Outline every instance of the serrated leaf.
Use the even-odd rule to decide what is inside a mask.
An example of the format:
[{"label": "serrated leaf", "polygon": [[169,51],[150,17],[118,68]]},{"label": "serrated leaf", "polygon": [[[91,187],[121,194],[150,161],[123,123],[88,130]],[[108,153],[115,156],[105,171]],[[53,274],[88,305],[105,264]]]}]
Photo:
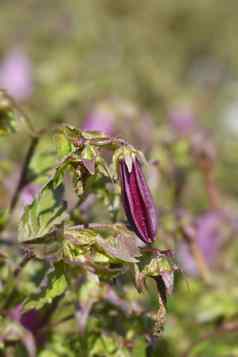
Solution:
[{"label": "serrated leaf", "polygon": [[115,237],[104,239],[99,236],[95,239],[100,249],[101,248],[108,255],[120,261],[134,263],[138,262],[137,261],[136,257],[140,256],[141,255],[138,247],[136,238],[132,235],[120,233]]},{"label": "serrated leaf", "polygon": [[78,129],[70,125],[66,125],[68,126],[64,127],[64,132],[66,137],[69,141],[70,142],[75,145],[80,146],[81,143],[83,143],[82,132]]},{"label": "serrated leaf", "polygon": [[51,136],[45,135],[40,138],[29,166],[28,173],[27,177],[29,181],[33,181],[42,185],[47,183],[50,175],[54,168],[57,161],[57,154],[54,143]]},{"label": "serrated leaf", "polygon": [[64,265],[62,262],[55,264],[54,269],[53,271],[48,272],[46,279],[47,281],[47,285],[40,293],[35,295],[27,301],[24,305],[24,309],[25,311],[33,309],[37,309],[37,310],[41,309],[44,305],[52,303],[53,299],[63,294],[67,288],[68,284],[64,271]]},{"label": "serrated leaf", "polygon": [[18,240],[21,242],[25,242],[37,239],[46,235],[50,233],[60,224],[67,218],[66,209],[66,203],[63,199],[64,189],[63,178],[60,170],[57,170],[53,178],[45,185],[40,193],[33,201],[30,205],[26,207],[22,218],[19,226],[18,235]]},{"label": "serrated leaf", "polygon": [[72,227],[66,227],[64,231],[64,237],[72,242],[77,246],[90,245],[88,246],[95,244],[96,240],[97,234],[94,230],[90,229],[77,229]]},{"label": "serrated leaf", "polygon": [[88,170],[91,175],[93,175],[95,174],[96,156],[96,152],[93,146],[91,145],[86,145],[83,150],[81,154],[81,159],[83,164],[87,170]]},{"label": "serrated leaf", "polygon": [[65,133],[65,131],[63,127],[62,129],[58,130],[58,132],[54,135],[56,145],[57,153],[60,159],[63,159],[68,155],[73,152],[75,148],[73,144],[70,142]]}]

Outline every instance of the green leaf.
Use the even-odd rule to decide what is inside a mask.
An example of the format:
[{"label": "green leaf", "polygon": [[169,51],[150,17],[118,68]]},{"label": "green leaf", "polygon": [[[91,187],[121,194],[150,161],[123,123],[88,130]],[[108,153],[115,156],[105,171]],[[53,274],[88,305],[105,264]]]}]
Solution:
[{"label": "green leaf", "polygon": [[81,263],[85,262],[85,256],[95,256],[95,251],[92,249],[96,241],[97,234],[94,230],[88,229],[77,229],[68,227],[64,231],[63,252],[64,258],[68,259],[72,262],[73,261],[81,262]]},{"label": "green leaf", "polygon": [[66,203],[63,199],[64,190],[63,179],[60,169],[58,169],[55,174],[53,178],[45,185],[40,193],[29,206],[26,207],[22,218],[19,227],[18,236],[18,240],[21,242],[31,241],[44,236],[54,231],[56,227],[60,224],[67,218],[66,209]]},{"label": "green leaf", "polygon": [[5,91],[1,90],[0,91],[0,136],[9,135],[7,134],[14,133],[16,129],[16,124],[17,114],[18,116],[13,100],[9,97]]},{"label": "green leaf", "polygon": [[63,236],[63,231],[60,226],[59,229],[54,230],[53,232],[47,235],[42,238],[39,238],[31,243],[27,242],[27,248],[29,248],[37,259],[41,259],[43,260],[52,262],[61,260],[63,255],[63,246],[62,242]]},{"label": "green leaf", "polygon": [[113,176],[114,176],[112,171],[109,167],[106,161],[103,157],[99,156],[97,156],[96,161],[97,172],[106,177],[110,178],[111,181],[113,181]]},{"label": "green leaf", "polygon": [[48,283],[47,282],[47,287],[43,289],[40,293],[35,295],[28,300],[24,305],[24,309],[25,311],[33,309],[41,309],[44,305],[52,303],[53,299],[63,294],[67,288],[68,284],[64,271],[64,265],[61,261],[60,263],[55,264],[54,269],[53,271],[48,272],[46,278],[44,278],[44,280],[46,279]]},{"label": "green leaf", "polygon": [[115,334],[107,334],[102,332],[98,335],[96,339],[95,338],[90,340],[93,342],[90,346],[89,353],[89,357],[105,356],[106,357],[128,357],[132,354],[123,346],[123,342],[122,338]]},{"label": "green leaf", "polygon": [[109,256],[116,259],[117,260],[124,262],[136,263],[137,261],[136,257],[140,256],[141,255],[139,249],[137,245],[137,241],[136,237],[132,234],[130,234],[121,232],[116,236],[114,236],[106,239],[102,238],[99,236],[97,236],[96,240],[99,247],[101,249]]},{"label": "green leaf", "polygon": [[152,258],[149,263],[145,266],[143,270],[143,274],[146,276],[155,277],[160,275],[164,273],[172,273],[178,270],[178,268],[176,264],[170,255],[166,253],[161,253],[157,256]]},{"label": "green leaf", "polygon": [[94,230],[90,229],[77,229],[73,227],[66,227],[64,231],[64,237],[72,242],[77,246],[82,246],[87,245],[89,246],[95,244],[97,235],[98,235]]},{"label": "green leaf", "polygon": [[62,128],[58,130],[58,131],[55,135],[55,140],[57,152],[60,159],[63,159],[68,155],[73,152],[75,148],[73,144],[70,142],[65,133],[65,129],[63,128]]},{"label": "green leaf", "polygon": [[9,215],[9,213],[7,209],[0,208],[0,232],[4,229],[8,221]]},{"label": "green leaf", "polygon": [[16,119],[12,112],[4,112],[0,110],[0,136],[2,136],[10,134],[15,132],[16,131],[15,127],[16,127]]},{"label": "green leaf", "polygon": [[56,163],[58,159],[54,141],[53,141],[51,136],[46,135],[41,137],[38,143],[35,151],[30,163],[27,177],[29,181],[33,181],[40,184],[47,184],[50,175],[54,169]]},{"label": "green leaf", "polygon": [[69,142],[79,147],[83,142],[82,133],[80,130],[70,125],[66,125],[68,126],[64,127],[64,132],[67,140],[69,140]]},{"label": "green leaf", "polygon": [[95,173],[96,155],[96,151],[92,145],[86,145],[83,150],[81,154],[81,159],[83,164],[87,170],[88,170],[91,175],[94,175]]},{"label": "green leaf", "polygon": [[227,294],[227,291],[223,289],[217,289],[217,291],[212,291],[208,294],[206,294],[199,299],[199,302],[197,302],[195,311],[197,320],[202,323],[207,323],[215,320],[224,316],[228,319],[232,319],[236,315],[237,311],[237,302],[238,290],[236,286],[229,288],[229,294]]}]

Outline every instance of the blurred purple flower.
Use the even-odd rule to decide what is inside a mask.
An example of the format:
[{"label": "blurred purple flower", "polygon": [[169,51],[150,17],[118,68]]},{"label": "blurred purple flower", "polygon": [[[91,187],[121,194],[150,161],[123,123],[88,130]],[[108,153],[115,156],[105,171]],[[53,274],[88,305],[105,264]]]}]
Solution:
[{"label": "blurred purple flower", "polygon": [[31,96],[32,92],[32,85],[31,64],[29,59],[23,51],[16,48],[9,51],[0,65],[0,87],[4,88],[7,92],[15,98],[15,99],[20,101],[26,99]]},{"label": "blurred purple flower", "polygon": [[219,251],[219,247],[220,247],[222,242],[221,221],[222,218],[220,214],[214,212],[212,213],[208,213],[199,218],[197,224],[197,241],[202,250],[205,259],[210,266],[215,260]]},{"label": "blurred purple flower", "polygon": [[41,187],[38,185],[34,184],[30,183],[32,184],[28,184],[23,190],[21,194],[21,201],[23,202],[24,206],[27,205],[31,204],[36,195],[39,193]]},{"label": "blurred purple flower", "polygon": [[126,100],[114,97],[115,98],[108,98],[96,104],[90,112],[86,116],[82,124],[82,129],[90,131],[101,131],[108,135],[117,135],[123,137],[134,145],[139,147],[145,151],[150,151],[152,148],[155,141],[154,119],[147,113],[142,111],[134,104]]},{"label": "blurred purple flower", "polygon": [[[197,219],[196,226],[195,224],[196,233],[195,238],[200,249],[208,266],[213,266],[217,258],[222,244],[224,239],[222,233],[222,214],[215,212],[208,212]],[[197,268],[196,263],[193,258],[186,243],[182,242],[179,247],[178,254],[178,258],[185,272],[192,275],[197,275]]]},{"label": "blurred purple flower", "polygon": [[[35,357],[36,355],[36,341],[38,344],[38,338],[34,335],[33,331],[26,326],[22,324],[21,319],[22,314],[23,314],[22,310],[22,306],[20,303],[13,308],[11,308],[8,312],[7,316],[10,320],[14,320],[25,328],[26,329],[15,335],[22,343],[25,347],[28,353],[27,355],[30,357]],[[0,340],[1,342],[8,339],[11,334],[11,328],[6,334],[5,332],[5,336],[1,334],[0,336]],[[13,336],[14,334],[14,327],[13,329]],[[18,330],[17,328],[16,331]]]},{"label": "blurred purple flower", "polygon": [[169,122],[171,126],[175,131],[178,135],[186,136],[196,129],[196,124],[194,114],[190,107],[179,107],[177,108],[176,108],[170,112],[169,113]]},{"label": "blurred purple flower", "polygon": [[23,313],[23,308],[21,304],[18,304],[13,308],[8,311],[8,317],[13,320],[14,320],[24,327],[30,333],[29,335],[32,339],[32,343],[36,344],[38,346],[42,346],[46,340],[46,337],[43,330],[42,329],[45,325],[45,319],[43,314],[39,311],[35,309],[32,309],[28,311],[24,312]]},{"label": "blurred purple flower", "polygon": [[34,309],[32,309],[22,314],[20,318],[20,321],[23,326],[30,331],[36,336],[39,330],[43,325],[43,320],[41,315],[39,311]]},{"label": "blurred purple flower", "polygon": [[84,130],[93,131],[100,131],[105,133],[106,134],[111,135],[113,131],[113,127],[115,119],[115,116],[113,112],[110,108],[110,107],[104,104],[98,104],[86,117],[82,125],[82,129]]},{"label": "blurred purple flower", "polygon": [[42,313],[35,309],[32,309],[26,312],[23,312],[23,308],[21,304],[18,304],[13,308],[9,310],[8,315],[9,318],[19,323],[34,336],[38,345],[42,344],[44,342],[44,338],[40,330],[44,325],[44,320],[42,314]]}]

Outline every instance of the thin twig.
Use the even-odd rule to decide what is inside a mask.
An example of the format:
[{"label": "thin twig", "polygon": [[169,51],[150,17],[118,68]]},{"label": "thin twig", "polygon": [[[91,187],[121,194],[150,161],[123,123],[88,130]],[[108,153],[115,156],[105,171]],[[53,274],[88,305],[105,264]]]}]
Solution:
[{"label": "thin twig", "polygon": [[[16,278],[17,279],[22,270],[26,265],[34,256],[33,252],[29,251],[25,251],[25,255],[22,260],[16,268],[13,273],[14,278]],[[13,290],[10,294],[5,300],[5,301],[4,305],[7,306],[10,304],[14,296],[15,292],[14,288]]]},{"label": "thin twig", "polygon": [[16,205],[19,198],[19,196],[23,188],[29,183],[27,179],[27,172],[30,162],[35,151],[35,149],[38,143],[39,138],[35,137],[33,137],[30,145],[24,160],[20,176],[15,190],[10,203],[10,211],[11,213],[14,209]]},{"label": "thin twig", "polygon": [[118,145],[119,147],[125,145],[129,144],[127,142],[127,141],[121,138],[117,137],[110,137],[106,138],[101,138],[100,140],[92,138],[93,139],[87,139],[86,141],[91,144],[97,146],[101,146],[112,145],[117,147]]},{"label": "thin twig", "polygon": [[209,202],[212,209],[217,210],[221,208],[221,204],[220,193],[216,183],[213,170],[211,171],[203,172],[204,179],[204,183],[207,191],[208,197]]},{"label": "thin twig", "polygon": [[25,255],[20,263],[15,270],[13,274],[16,279],[22,270],[26,265],[33,257],[34,255],[32,251],[27,251],[26,250]]},{"label": "thin twig", "polygon": [[88,223],[84,224],[76,225],[72,227],[69,228],[81,230],[82,229],[88,229],[86,228],[93,229],[105,230],[110,229],[116,229],[118,226],[118,224],[114,225],[116,224],[99,223]]}]

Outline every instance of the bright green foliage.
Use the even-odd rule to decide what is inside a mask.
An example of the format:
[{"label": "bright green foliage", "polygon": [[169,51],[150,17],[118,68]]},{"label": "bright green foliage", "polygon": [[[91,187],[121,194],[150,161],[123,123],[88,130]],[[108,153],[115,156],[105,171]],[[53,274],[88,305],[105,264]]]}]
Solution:
[{"label": "bright green foliage", "polygon": [[63,263],[58,263],[54,265],[54,269],[49,271],[45,277],[47,285],[41,289],[40,293],[32,297],[31,297],[25,302],[24,307],[25,311],[33,309],[37,309],[37,310],[41,309],[44,305],[52,303],[55,298],[63,294],[67,288],[68,284],[65,274],[65,267]]},{"label": "bright green foliage", "polygon": [[74,147],[72,143],[69,140],[66,135],[66,132],[67,128],[64,128],[60,130],[59,129],[57,133],[56,131],[55,137],[56,147],[58,155],[60,159],[63,159],[68,155],[74,151]]},{"label": "bright green foliage", "polygon": [[124,231],[119,233],[115,236],[113,236],[108,239],[104,239],[99,236],[97,237],[96,241],[98,246],[109,256],[113,258],[115,258],[116,261],[120,262],[124,262],[135,263],[138,261],[136,258],[141,255],[134,235],[129,233],[129,234]]},{"label": "bright green foliage", "polygon": [[15,132],[15,118],[12,113],[1,113],[0,111],[0,134],[1,136],[9,134]]},{"label": "bright green foliage", "polygon": [[18,238],[20,242],[31,241],[42,237],[50,233],[60,224],[65,220],[67,216],[65,211],[66,207],[66,204],[63,200],[64,188],[62,180],[63,179],[60,170],[57,170],[53,178],[45,185],[36,199],[26,208],[19,226],[19,234]]},{"label": "bright green foliage", "polygon": [[43,135],[38,142],[33,156],[30,162],[27,177],[30,182],[34,182],[40,185],[45,185],[49,181],[49,177],[52,175],[55,170],[55,166],[57,161],[57,157],[56,146],[53,140],[51,135]]},{"label": "bright green foliage", "polygon": [[0,93],[0,136],[9,135],[7,134],[13,133],[15,132],[16,126],[16,119],[17,121],[19,115],[16,110],[15,106],[13,102],[4,91],[1,90]]}]

